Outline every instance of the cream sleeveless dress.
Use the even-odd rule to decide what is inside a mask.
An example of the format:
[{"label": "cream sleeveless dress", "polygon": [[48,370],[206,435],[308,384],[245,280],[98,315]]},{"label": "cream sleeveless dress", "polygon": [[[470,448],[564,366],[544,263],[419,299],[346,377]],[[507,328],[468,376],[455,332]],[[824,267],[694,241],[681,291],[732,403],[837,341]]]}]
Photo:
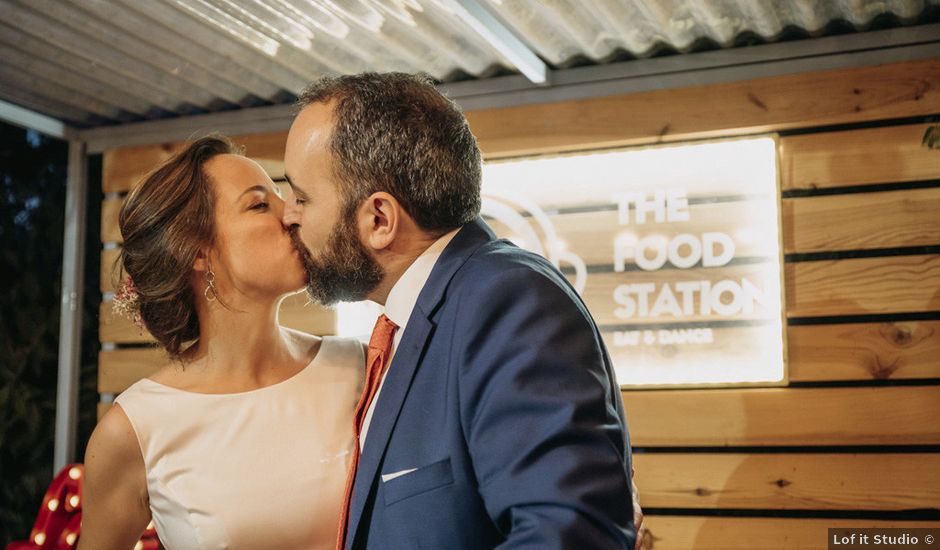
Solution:
[{"label": "cream sleeveless dress", "polygon": [[334,549],[353,443],[352,418],[363,385],[365,356],[360,342],[350,339],[324,336],[318,355],[303,370],[281,383],[246,392],[230,394],[203,394],[176,389],[142,378],[116,398],[136,431],[144,461],[152,516],[159,538],[168,550],[232,549],[237,550]]}]

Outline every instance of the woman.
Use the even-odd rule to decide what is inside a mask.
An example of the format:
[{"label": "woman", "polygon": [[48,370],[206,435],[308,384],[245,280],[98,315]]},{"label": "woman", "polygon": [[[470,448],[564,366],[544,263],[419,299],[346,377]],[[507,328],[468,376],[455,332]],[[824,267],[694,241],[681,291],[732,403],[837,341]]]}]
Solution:
[{"label": "woman", "polygon": [[128,197],[119,215],[124,244],[121,260],[133,284],[124,292],[137,302],[140,320],[168,353],[171,363],[123,392],[97,426],[87,448],[80,550],[131,549],[152,518],[164,546],[172,550],[211,548],[259,549],[334,548],[353,441],[352,417],[363,383],[364,349],[356,340],[312,336],[278,325],[277,314],[280,298],[305,286],[305,273],[281,219],[283,204],[272,181],[257,164],[238,154],[227,139],[209,136],[194,142],[155,171]]}]

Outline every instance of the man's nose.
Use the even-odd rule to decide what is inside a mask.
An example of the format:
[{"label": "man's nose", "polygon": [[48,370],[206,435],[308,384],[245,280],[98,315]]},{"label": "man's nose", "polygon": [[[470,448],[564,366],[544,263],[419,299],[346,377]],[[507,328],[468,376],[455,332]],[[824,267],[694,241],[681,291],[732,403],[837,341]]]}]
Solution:
[{"label": "man's nose", "polygon": [[293,197],[290,197],[285,201],[282,216],[282,222],[285,227],[289,227],[293,225],[300,225],[301,221],[300,209]]}]

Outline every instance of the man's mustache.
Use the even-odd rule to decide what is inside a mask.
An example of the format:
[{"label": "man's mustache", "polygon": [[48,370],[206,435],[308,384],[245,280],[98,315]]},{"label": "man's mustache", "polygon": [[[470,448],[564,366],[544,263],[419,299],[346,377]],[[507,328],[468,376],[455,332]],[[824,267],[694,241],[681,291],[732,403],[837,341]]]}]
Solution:
[{"label": "man's mustache", "polygon": [[292,243],[295,248],[300,254],[303,262],[305,266],[312,263],[312,256],[309,250],[303,242],[299,234],[300,226],[295,224],[290,227],[288,231]]}]

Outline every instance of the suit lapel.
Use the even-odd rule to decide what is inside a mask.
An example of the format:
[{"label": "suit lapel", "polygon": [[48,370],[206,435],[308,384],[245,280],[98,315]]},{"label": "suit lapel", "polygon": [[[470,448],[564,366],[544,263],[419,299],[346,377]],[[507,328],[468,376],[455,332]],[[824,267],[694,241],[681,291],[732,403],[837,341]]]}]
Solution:
[{"label": "suit lapel", "polygon": [[348,520],[349,525],[346,548],[351,550],[363,512],[393,430],[419,364],[420,359],[434,328],[434,323],[429,319],[442,299],[445,289],[461,265],[482,245],[494,238],[492,232],[480,218],[463,227],[441,254],[420,294],[384,380],[368,431],[357,471]]}]

